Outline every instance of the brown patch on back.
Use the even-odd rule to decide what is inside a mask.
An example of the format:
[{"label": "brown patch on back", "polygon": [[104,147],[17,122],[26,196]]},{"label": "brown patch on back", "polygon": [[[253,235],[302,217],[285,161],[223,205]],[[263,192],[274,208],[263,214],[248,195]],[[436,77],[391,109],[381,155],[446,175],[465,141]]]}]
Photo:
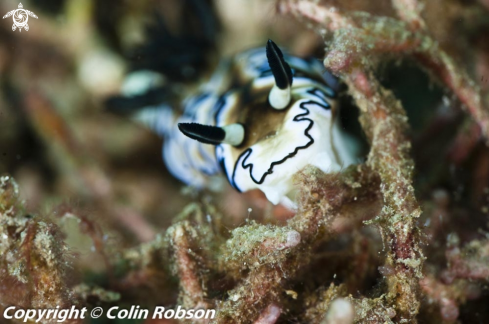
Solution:
[{"label": "brown patch on back", "polygon": [[284,121],[288,108],[281,110],[277,110],[271,107],[268,101],[268,95],[271,89],[268,87],[261,89],[253,89],[241,97],[241,101],[233,111],[227,122],[240,123],[245,126],[245,138],[242,144],[234,150],[234,155],[236,159],[246,150],[251,146],[271,136],[275,136],[280,127]]}]

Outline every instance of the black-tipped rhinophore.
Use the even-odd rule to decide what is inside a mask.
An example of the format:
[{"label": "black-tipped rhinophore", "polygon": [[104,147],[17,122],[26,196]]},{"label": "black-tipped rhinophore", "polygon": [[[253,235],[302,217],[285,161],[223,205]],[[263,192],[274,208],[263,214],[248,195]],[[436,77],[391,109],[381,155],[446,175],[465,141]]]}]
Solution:
[{"label": "black-tipped rhinophore", "polygon": [[221,143],[224,139],[226,135],[225,131],[220,127],[204,125],[196,123],[179,123],[178,127],[181,132],[187,136],[193,139],[206,144],[210,144],[217,145]]},{"label": "black-tipped rhinophore", "polygon": [[293,78],[291,69],[287,62],[286,63],[284,59],[283,54],[277,45],[273,41],[269,39],[267,43],[266,49],[266,53],[269,65],[271,69],[274,76],[275,82],[278,88],[283,90],[287,88],[292,85]]}]

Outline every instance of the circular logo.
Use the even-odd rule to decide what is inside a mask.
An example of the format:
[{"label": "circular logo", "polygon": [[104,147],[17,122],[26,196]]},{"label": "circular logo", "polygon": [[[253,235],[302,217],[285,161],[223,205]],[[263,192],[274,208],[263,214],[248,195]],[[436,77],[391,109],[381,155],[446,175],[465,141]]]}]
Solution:
[{"label": "circular logo", "polygon": [[27,12],[23,9],[17,9],[14,14],[13,16],[13,20],[15,25],[20,28],[22,28],[27,25],[28,20],[28,16]]},{"label": "circular logo", "polygon": [[13,20],[12,30],[14,31],[18,28],[19,32],[23,29],[27,31],[29,30],[28,19],[29,15],[30,16],[37,19],[37,15],[31,11],[23,9],[23,5],[19,2],[18,9],[12,10],[3,16],[3,19],[7,18],[12,16]]}]

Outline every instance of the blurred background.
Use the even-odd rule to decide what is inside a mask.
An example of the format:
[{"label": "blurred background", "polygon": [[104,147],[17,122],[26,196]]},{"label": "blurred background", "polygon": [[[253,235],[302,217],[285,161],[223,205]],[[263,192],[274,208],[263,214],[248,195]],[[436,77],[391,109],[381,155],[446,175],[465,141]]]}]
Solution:
[{"label": "blurred background", "polygon": [[[240,195],[229,187],[221,193],[200,193],[185,187],[167,172],[161,158],[161,139],[127,118],[104,112],[104,102],[109,96],[118,94],[125,75],[135,68],[150,67],[166,72],[167,81],[186,87],[204,81],[220,58],[254,46],[264,46],[268,37],[297,56],[314,56],[321,60],[324,55],[324,36],[295,19],[277,14],[277,2],[264,0],[152,0],[133,1],[123,0],[39,0],[22,2],[24,8],[35,13],[39,19],[29,18],[29,31],[12,31],[12,17],[0,20],[0,174],[11,174],[19,184],[26,206],[26,213],[50,215],[64,214],[67,210],[97,222],[103,230],[103,240],[120,249],[149,241],[169,226],[184,207],[194,201],[213,205],[226,216],[224,221],[229,228],[238,226],[248,217],[281,224],[292,215],[281,207],[274,208],[258,191]],[[441,228],[445,235],[455,228],[464,240],[472,239],[487,229],[486,219],[489,209],[489,151],[476,134],[471,133],[470,118],[463,114],[458,103],[413,62],[393,56],[389,63],[383,63],[377,73],[383,84],[394,91],[407,110],[412,128],[413,152],[416,162],[416,188],[418,197],[431,206],[445,198],[457,204],[455,216]],[[489,55],[487,50],[489,18],[485,1],[427,0],[424,13],[431,32],[441,45],[463,65],[484,90],[488,88]],[[60,224],[67,234],[67,241],[76,257],[74,268],[95,282],[106,263],[94,246],[91,238],[76,230],[78,223],[64,217]],[[390,1],[352,1],[329,1],[344,9],[366,11],[379,15],[394,16]],[[342,86],[341,99],[345,126],[361,138],[355,107]],[[167,59],[183,54],[186,50],[198,57],[168,74],[171,66],[154,67]],[[181,44],[185,41],[198,45],[180,48],[169,43],[158,47],[155,39],[163,35],[162,28]],[[0,9],[2,15],[18,7],[19,1],[1,0]],[[455,145],[461,133],[471,144]]]},{"label": "blurred background", "polygon": [[[161,139],[128,118],[105,113],[104,101],[110,96],[118,94],[125,75],[136,68],[153,68],[167,73],[167,81],[186,87],[204,81],[220,58],[254,46],[263,46],[269,37],[298,55],[310,55],[317,50],[321,56],[321,38],[294,20],[276,15],[274,1],[204,1],[196,0],[134,1],[47,0],[22,2],[24,8],[35,13],[39,19],[29,17],[29,31],[12,31],[12,17],[2,19],[0,27],[0,173],[12,175],[18,182],[29,213],[50,215],[63,205],[98,222],[104,229],[105,237],[122,248],[153,239],[156,233],[168,227],[174,217],[190,202],[208,199],[224,210],[231,226],[237,226],[248,214],[248,208],[254,208],[251,217],[273,216],[272,207],[261,193],[255,192],[243,197],[229,187],[224,190],[225,199],[186,188],[166,171],[161,156]],[[63,218],[63,226],[68,227],[68,241],[76,254],[79,269],[101,270],[104,266],[89,237],[77,234],[76,225]],[[178,62],[176,70],[161,63],[185,54],[195,55],[187,64]],[[18,1],[1,1],[0,10],[4,14],[18,7]],[[166,32],[171,34],[170,40],[162,36]],[[283,209],[275,213],[282,217]]]}]

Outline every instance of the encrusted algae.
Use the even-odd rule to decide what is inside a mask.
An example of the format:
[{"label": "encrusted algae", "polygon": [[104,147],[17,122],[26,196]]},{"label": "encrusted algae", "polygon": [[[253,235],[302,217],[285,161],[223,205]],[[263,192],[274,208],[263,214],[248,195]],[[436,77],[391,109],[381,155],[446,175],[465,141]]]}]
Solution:
[{"label": "encrusted algae", "polygon": [[378,298],[372,299],[366,298],[354,299],[351,297],[347,298],[352,301],[355,306],[356,313],[355,316],[355,323],[378,323],[391,324],[395,323],[396,312],[394,308],[384,306],[389,303],[385,298],[385,296],[381,296]]},{"label": "encrusted algae", "polygon": [[333,301],[341,298],[349,302],[354,310],[354,323],[380,323],[389,324],[396,323],[392,320],[396,315],[395,308],[385,307],[386,301],[386,296],[384,295],[372,299],[366,298],[355,298],[350,294],[347,293],[345,284],[335,285],[332,283],[327,289],[323,289],[318,293],[310,297],[306,302],[306,318],[311,323],[317,323],[321,321],[321,319],[326,319],[321,323],[329,323],[333,324],[335,322],[328,322],[324,315],[330,311]]},{"label": "encrusted algae", "polygon": [[68,250],[63,241],[63,236],[57,225],[47,220],[42,220],[25,214],[22,200],[20,200],[18,186],[10,176],[1,176],[0,181],[0,273],[0,305],[13,304],[33,308],[50,308],[71,306],[76,300],[68,285],[71,264]]},{"label": "encrusted algae", "polygon": [[[353,166],[343,174],[325,174],[316,168],[306,168],[297,179],[300,190],[301,188],[299,210],[296,216],[290,220],[284,230],[274,227],[254,224],[233,230],[231,244],[240,250],[237,256],[225,246],[223,257],[235,256],[230,258],[231,262],[226,269],[228,273],[237,273],[245,267],[242,263],[248,260],[256,260],[257,264],[249,270],[241,274],[241,279],[238,285],[228,293],[228,297],[226,301],[218,305],[219,313],[218,323],[248,323],[250,318],[256,318],[259,314],[256,310],[265,309],[270,305],[285,302],[287,284],[311,262],[313,247],[330,237],[330,226],[335,217],[341,214],[342,206],[348,203],[352,204],[360,203],[364,200],[374,201],[378,191],[378,178],[362,166]],[[283,249],[283,245],[289,233],[295,231],[300,234],[300,243],[288,249]],[[258,263],[257,256],[261,257],[269,253],[271,257],[267,262]],[[257,232],[270,237],[263,237],[255,236],[251,229],[256,228]],[[272,254],[266,246],[281,247]],[[238,255],[242,257],[239,263]],[[248,240],[254,243],[249,245]],[[229,267],[234,266],[234,271]]]},{"label": "encrusted algae", "polygon": [[348,295],[347,290],[345,285],[336,285],[331,283],[327,289],[323,287],[315,294],[308,297],[305,302],[305,307],[306,309],[305,316],[309,322],[319,322],[324,316],[327,312],[330,306],[332,301],[340,297],[344,297]]},{"label": "encrusted algae", "polygon": [[212,205],[206,204],[201,205],[193,203],[185,208],[175,219],[175,224],[166,230],[166,241],[172,257],[172,263],[173,273],[179,280],[179,304],[187,308],[202,308],[209,309],[215,307],[215,305],[208,296],[208,286],[212,274],[211,270],[217,271],[216,266],[217,260],[214,252],[224,239],[216,228],[220,222],[221,216]]},{"label": "encrusted algae", "polygon": [[[123,296],[127,302],[138,303],[142,303],[151,305],[156,300],[161,298],[161,292],[176,287],[171,279],[168,248],[168,243],[164,235],[160,232],[152,241],[141,244],[132,248],[125,249],[111,259],[117,271],[116,276],[113,280],[113,289],[117,290],[119,295]],[[98,290],[100,287],[94,287],[90,289]]]},{"label": "encrusted algae", "polygon": [[412,177],[413,163],[409,155],[410,144],[404,137],[407,126],[407,121],[403,110],[400,104],[391,93],[381,88],[373,76],[367,73],[366,77],[372,96],[364,99],[355,78],[347,78],[351,90],[363,114],[361,120],[363,124],[373,125],[373,131],[370,138],[371,148],[367,162],[372,168],[378,172],[381,179],[384,204],[378,223],[382,230],[384,240],[390,249],[387,259],[387,264],[393,265],[396,274],[388,279],[390,287],[389,296],[396,299],[396,303],[400,316],[406,316],[406,319],[412,321],[418,312],[419,306],[417,277],[421,276],[421,269],[423,258],[419,244],[419,231],[416,226],[416,220],[422,212],[417,203],[412,184]]},{"label": "encrusted algae", "polygon": [[237,278],[241,275],[242,271],[250,270],[252,271],[266,264],[273,265],[278,265],[284,261],[291,249],[300,243],[300,233],[287,226],[281,227],[270,225],[262,225],[250,220],[248,225],[241,226],[232,232],[232,236],[224,245],[220,261],[222,270],[231,270],[226,272],[230,275]]},{"label": "encrusted algae", "polygon": [[366,164],[380,176],[383,207],[379,216],[366,224],[375,224],[379,227],[388,250],[386,257],[386,266],[393,270],[387,277],[388,290],[384,301],[388,304],[393,303],[396,308],[396,320],[400,322],[415,322],[420,307],[419,286],[418,280],[422,277],[423,256],[420,245],[421,239],[421,232],[417,224],[421,211],[414,193],[413,180],[414,163],[410,155],[411,144],[406,136],[408,129],[407,118],[404,110],[400,103],[391,92],[383,88],[373,73],[377,63],[385,57],[396,53],[412,56],[436,78],[450,88],[467,107],[482,129],[487,139],[489,110],[481,104],[479,90],[465,72],[457,67],[451,57],[441,50],[437,43],[425,29],[426,25],[420,15],[421,4],[417,1],[391,1],[401,19],[377,17],[367,13],[343,12],[331,5],[320,6],[316,3],[290,0],[281,2],[283,11],[288,11],[300,17],[305,17],[319,24],[319,28],[326,28],[331,36],[326,57],[324,61],[325,65],[342,78],[348,86],[350,94],[354,99],[361,112],[360,120],[371,146]]},{"label": "encrusted algae", "polygon": [[120,293],[115,292],[106,290],[100,287],[92,287],[84,283],[82,283],[72,288],[74,293],[83,300],[87,300],[90,298],[96,297],[100,301],[106,303],[111,303],[119,301],[121,297]]},{"label": "encrusted algae", "polygon": [[207,308],[207,303],[205,302],[206,294],[204,289],[205,285],[206,274],[204,270],[208,267],[204,263],[209,261],[202,257],[200,253],[202,252],[198,244],[198,232],[196,228],[190,225],[189,221],[184,221],[174,225],[168,229],[167,234],[169,238],[174,257],[174,274],[180,278],[180,287],[179,302],[183,307],[190,308]]}]

